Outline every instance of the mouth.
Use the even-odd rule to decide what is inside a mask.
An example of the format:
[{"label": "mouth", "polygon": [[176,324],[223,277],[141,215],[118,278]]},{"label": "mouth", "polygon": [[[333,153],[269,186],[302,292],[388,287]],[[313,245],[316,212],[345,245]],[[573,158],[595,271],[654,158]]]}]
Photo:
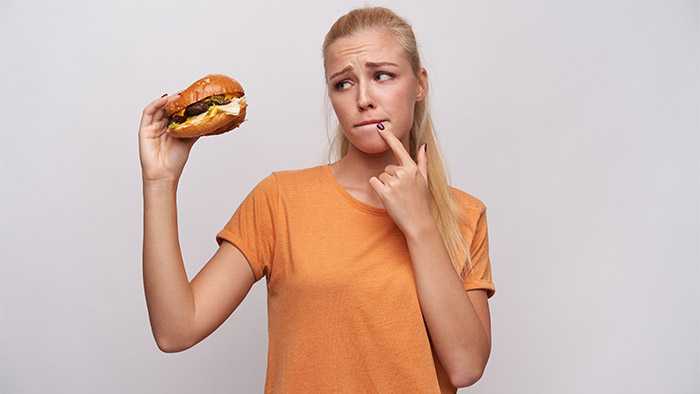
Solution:
[{"label": "mouth", "polygon": [[359,127],[369,125],[375,125],[378,123],[382,122],[386,122],[388,120],[376,119],[370,119],[372,120],[367,120],[354,125],[354,127]]}]

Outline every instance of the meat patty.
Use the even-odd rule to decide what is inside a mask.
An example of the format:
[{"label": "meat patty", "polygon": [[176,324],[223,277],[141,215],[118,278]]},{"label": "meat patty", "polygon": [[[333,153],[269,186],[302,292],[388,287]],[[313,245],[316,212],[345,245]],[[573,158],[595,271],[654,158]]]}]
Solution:
[{"label": "meat patty", "polygon": [[197,102],[193,103],[186,107],[184,112],[184,116],[180,115],[174,114],[170,117],[170,121],[180,123],[184,122],[188,117],[195,116],[205,112],[213,105],[223,105],[228,104],[232,101],[224,96],[226,95],[215,95],[206,98]]}]

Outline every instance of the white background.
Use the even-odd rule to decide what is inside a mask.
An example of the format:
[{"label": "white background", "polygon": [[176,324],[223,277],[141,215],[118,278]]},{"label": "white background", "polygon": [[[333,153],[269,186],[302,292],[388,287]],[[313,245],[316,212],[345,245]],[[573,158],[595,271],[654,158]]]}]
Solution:
[{"label": "white background", "polygon": [[[610,393],[700,393],[699,289],[700,246],[700,137],[700,5],[698,1],[510,1],[390,1],[371,4],[388,6],[413,24],[431,83],[431,108],[453,185],[480,198],[488,206],[492,265],[497,294],[491,299],[494,350],[482,380],[462,392],[511,394]],[[138,124],[143,106],[163,93],[174,93],[208,72],[223,72],[241,81],[249,101],[248,121],[234,132],[200,139],[194,147],[178,189],[179,235],[188,274],[191,279],[216,251],[215,236],[251,188],[271,171],[308,167],[326,162],[334,118],[324,93],[321,42],[334,20],[362,2],[167,1],[41,2],[5,0],[0,6],[0,106],[2,113],[0,220],[0,393],[262,393],[267,353],[265,280],[258,282],[235,313],[207,339],[187,351],[171,355],[159,351],[150,332],[142,282],[143,205],[137,141]]]}]

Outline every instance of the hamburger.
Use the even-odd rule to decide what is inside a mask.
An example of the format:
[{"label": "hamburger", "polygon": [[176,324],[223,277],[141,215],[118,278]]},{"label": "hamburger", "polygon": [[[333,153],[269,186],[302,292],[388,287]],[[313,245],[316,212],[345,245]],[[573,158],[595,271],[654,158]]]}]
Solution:
[{"label": "hamburger", "polygon": [[208,74],[193,83],[184,90],[178,93],[179,97],[175,100],[168,103],[164,108],[168,121],[167,133],[178,138],[188,138],[209,135],[215,135],[227,132],[239,126],[245,120],[247,104],[244,95],[244,91],[239,82],[228,76],[221,74]]}]

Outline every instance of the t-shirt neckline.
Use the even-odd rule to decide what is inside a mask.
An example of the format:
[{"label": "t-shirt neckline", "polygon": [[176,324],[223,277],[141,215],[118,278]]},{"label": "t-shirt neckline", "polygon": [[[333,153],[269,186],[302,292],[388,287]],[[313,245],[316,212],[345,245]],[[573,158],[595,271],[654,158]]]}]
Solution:
[{"label": "t-shirt neckline", "polygon": [[332,172],[331,166],[328,163],[321,166],[322,171],[337,192],[352,206],[362,211],[372,214],[382,216],[387,216],[388,214],[386,209],[372,206],[357,199],[353,196],[341,185],[337,181]]}]

